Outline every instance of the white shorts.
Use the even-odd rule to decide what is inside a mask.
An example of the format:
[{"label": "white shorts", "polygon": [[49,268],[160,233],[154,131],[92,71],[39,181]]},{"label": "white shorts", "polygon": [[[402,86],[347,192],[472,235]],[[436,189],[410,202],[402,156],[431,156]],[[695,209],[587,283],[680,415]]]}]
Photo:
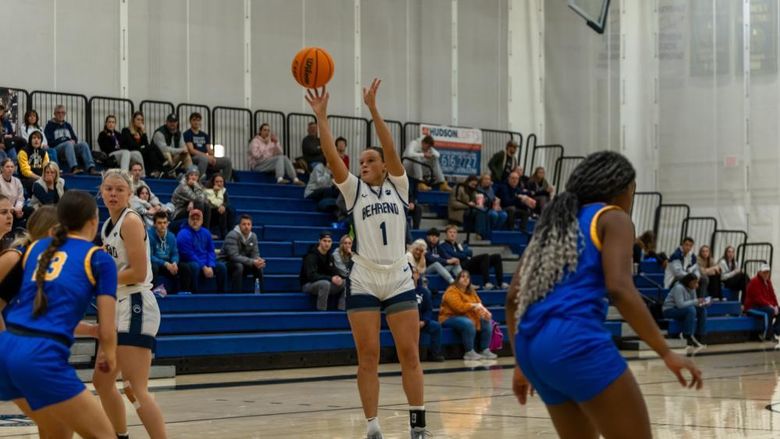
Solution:
[{"label": "white shorts", "polygon": [[378,265],[357,255],[353,255],[354,264],[349,277],[347,297],[347,308],[348,312],[360,310],[378,310],[391,313],[413,308],[417,310],[417,301],[411,269],[406,257],[391,265]]},{"label": "white shorts", "polygon": [[161,316],[155,295],[150,291],[135,293],[117,300],[117,321],[118,345],[142,347],[154,350],[155,344],[155,337],[159,329]]}]

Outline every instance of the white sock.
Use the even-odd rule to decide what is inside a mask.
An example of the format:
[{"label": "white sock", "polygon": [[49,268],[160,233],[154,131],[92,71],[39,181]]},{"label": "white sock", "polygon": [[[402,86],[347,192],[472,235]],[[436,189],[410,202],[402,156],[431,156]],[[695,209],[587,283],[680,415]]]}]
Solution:
[{"label": "white sock", "polygon": [[379,422],[378,417],[374,417],[372,418],[368,418],[367,421],[367,434],[373,434],[381,431],[380,425]]}]

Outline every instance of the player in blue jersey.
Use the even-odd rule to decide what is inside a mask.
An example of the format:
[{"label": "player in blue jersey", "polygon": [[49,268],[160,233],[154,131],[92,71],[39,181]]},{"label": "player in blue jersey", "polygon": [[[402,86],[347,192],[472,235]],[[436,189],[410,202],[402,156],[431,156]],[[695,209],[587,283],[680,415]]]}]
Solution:
[{"label": "player in blue jersey", "polygon": [[408,180],[388,128],[377,109],[376,95],[381,81],[374,79],[370,87],[364,90],[364,101],[372,116],[382,148],[368,148],[360,154],[360,177],[351,174],[338,154],[328,122],[327,107],[329,96],[326,90],[308,90],[307,100],[317,117],[323,150],[337,186],[345,198],[348,211],[353,215],[355,232],[354,264],[348,279],[347,300],[348,316],[358,355],[358,388],[367,422],[367,439],[381,439],[382,435],[377,417],[379,390],[378,367],[380,343],[380,312],[385,312],[388,325],[392,333],[402,370],[402,384],[409,404],[411,439],[426,437],[422,369],[420,365],[418,348],[419,334],[419,317],[417,299],[411,271],[405,253],[406,209],[408,205]]},{"label": "player in blue jersey", "polygon": [[[522,405],[532,386],[546,405],[559,436],[563,438],[631,437],[639,439],[652,437],[647,409],[638,385],[604,326],[610,298],[623,317],[643,340],[655,350],[683,386],[702,388],[701,373],[692,361],[671,351],[633,283],[632,272],[632,249],[634,230],[629,214],[636,185],[634,168],[626,158],[615,152],[599,152],[590,155],[575,168],[566,186],[566,191],[558,195],[543,212],[507,296],[507,325],[518,365],[515,369],[513,388]],[[682,373],[683,368],[691,373],[689,383]]]},{"label": "player in blue jersey", "polygon": [[116,367],[115,297],[117,284],[116,266],[110,256],[91,243],[97,232],[98,222],[96,202],[90,194],[80,191],[68,191],[60,200],[57,208],[59,223],[51,237],[36,242],[28,247],[23,259],[23,280],[20,291],[11,301],[6,311],[6,331],[0,334],[0,400],[12,400],[26,411],[43,431],[62,431],[64,426],[84,437],[115,438],[111,424],[95,398],[85,387],[68,361],[74,339],[73,333],[94,297],[97,301],[98,315],[102,322],[97,332],[103,349],[97,361],[103,373],[111,373]]}]

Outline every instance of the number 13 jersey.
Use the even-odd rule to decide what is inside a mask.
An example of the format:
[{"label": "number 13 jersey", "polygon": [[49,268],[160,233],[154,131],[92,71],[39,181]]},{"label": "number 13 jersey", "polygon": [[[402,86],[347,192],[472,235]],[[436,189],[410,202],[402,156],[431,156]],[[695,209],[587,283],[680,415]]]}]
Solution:
[{"label": "number 13 jersey", "polygon": [[408,204],[409,183],[406,174],[399,176],[388,175],[380,187],[372,187],[354,175],[350,173],[345,181],[337,185],[344,197],[347,209],[353,218],[355,235],[354,245],[355,253],[376,264],[383,265],[390,265],[405,257],[406,217],[406,211]]}]

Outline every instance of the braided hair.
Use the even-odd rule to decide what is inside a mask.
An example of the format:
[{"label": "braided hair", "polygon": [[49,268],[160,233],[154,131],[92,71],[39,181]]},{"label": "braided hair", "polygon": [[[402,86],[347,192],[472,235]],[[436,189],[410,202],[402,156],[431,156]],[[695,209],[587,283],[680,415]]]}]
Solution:
[{"label": "braided hair", "polygon": [[70,190],[64,193],[57,206],[57,215],[59,223],[54,229],[54,234],[48,246],[40,255],[34,277],[37,287],[36,295],[34,300],[33,315],[37,317],[45,313],[48,305],[48,299],[44,289],[47,273],[50,265],[60,247],[68,241],[68,233],[83,229],[87,222],[97,217],[97,204],[92,195],[84,191]]},{"label": "braided hair", "polygon": [[636,173],[630,162],[621,154],[607,151],[590,154],[573,171],[566,185],[565,190],[552,200],[546,207],[542,213],[530,242],[523,255],[523,260],[519,273],[519,286],[516,300],[518,305],[516,315],[519,320],[530,305],[545,297],[555,284],[561,281],[565,274],[575,272],[578,264],[578,242],[582,239],[579,226],[578,215],[580,207],[593,202],[607,202],[627,189],[635,179]]}]

